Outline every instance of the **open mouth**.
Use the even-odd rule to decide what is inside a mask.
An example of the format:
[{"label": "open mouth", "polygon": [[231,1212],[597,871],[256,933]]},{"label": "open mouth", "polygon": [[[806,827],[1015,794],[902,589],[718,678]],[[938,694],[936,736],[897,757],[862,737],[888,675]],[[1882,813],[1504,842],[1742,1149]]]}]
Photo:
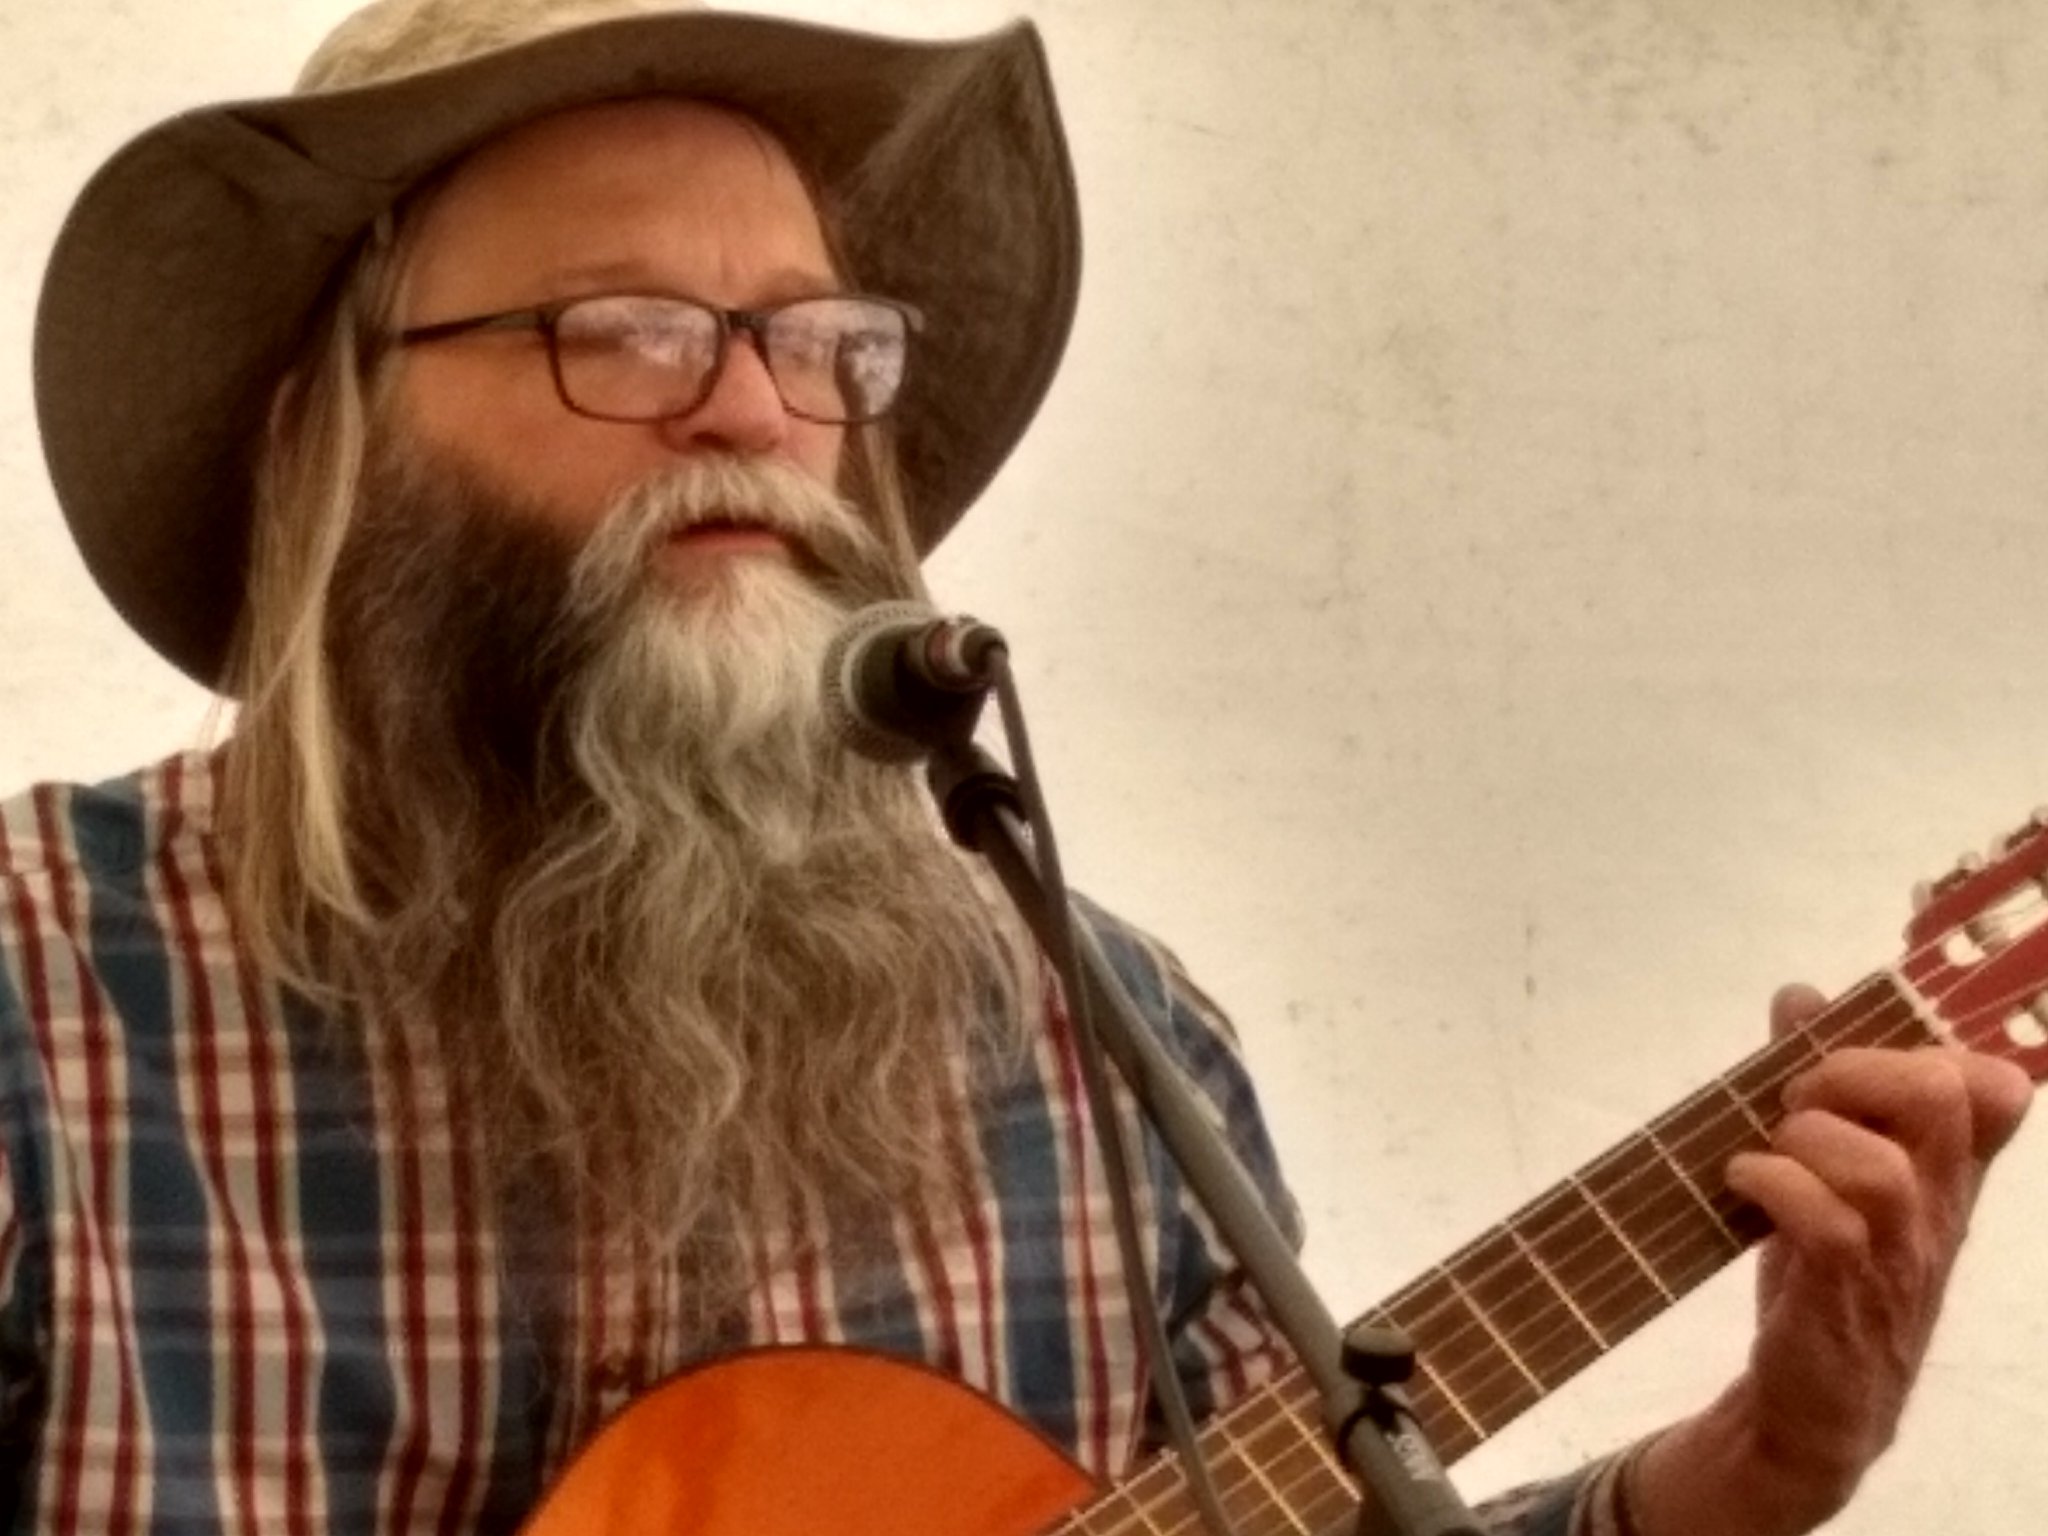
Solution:
[{"label": "open mouth", "polygon": [[786,547],[792,542],[788,536],[763,521],[735,517],[729,518],[722,517],[697,521],[674,530],[669,536],[669,543],[732,542],[761,542]]},{"label": "open mouth", "polygon": [[763,521],[741,517],[718,517],[694,522],[670,532],[663,547],[671,559],[692,563],[708,559],[764,557],[802,564],[808,557],[799,540]]}]

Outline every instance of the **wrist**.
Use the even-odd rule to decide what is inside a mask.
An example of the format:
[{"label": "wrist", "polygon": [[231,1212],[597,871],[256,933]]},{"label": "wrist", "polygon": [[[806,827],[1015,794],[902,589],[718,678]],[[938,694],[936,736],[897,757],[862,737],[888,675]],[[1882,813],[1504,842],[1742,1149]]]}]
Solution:
[{"label": "wrist", "polygon": [[1859,1458],[1820,1455],[1816,1446],[1795,1457],[1758,1430],[1756,1415],[1748,1410],[1740,1383],[1702,1413],[1680,1422],[1647,1442],[1622,1470],[1618,1499],[1636,1536],[1802,1536],[1839,1511],[1855,1488],[1863,1463]]}]

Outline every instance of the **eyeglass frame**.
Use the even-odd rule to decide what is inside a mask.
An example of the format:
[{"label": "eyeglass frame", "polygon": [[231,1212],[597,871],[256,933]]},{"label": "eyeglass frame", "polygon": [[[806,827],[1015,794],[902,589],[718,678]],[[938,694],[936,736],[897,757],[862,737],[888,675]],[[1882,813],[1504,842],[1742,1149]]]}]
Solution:
[{"label": "eyeglass frame", "polygon": [[[768,351],[766,326],[778,314],[797,305],[828,300],[852,300],[881,306],[899,314],[905,322],[905,380],[909,370],[909,338],[922,332],[925,321],[922,311],[906,301],[861,292],[809,294],[762,308],[734,308],[716,305],[689,295],[670,292],[629,290],[578,295],[532,306],[404,328],[395,333],[392,341],[401,347],[436,342],[485,331],[535,330],[542,336],[548,356],[552,381],[562,406],[587,419],[624,424],[638,424],[682,419],[700,408],[714,392],[726,366],[736,332],[748,334],[784,410],[797,419],[827,425],[863,426],[887,418],[902,397],[901,379],[887,406],[871,415],[841,419],[817,417],[795,408],[787,398]],[[593,411],[574,402],[563,377],[556,327],[562,314],[578,305],[610,299],[655,299],[688,305],[711,315],[719,324],[716,353],[697,396],[681,409],[648,416],[619,416]]]}]

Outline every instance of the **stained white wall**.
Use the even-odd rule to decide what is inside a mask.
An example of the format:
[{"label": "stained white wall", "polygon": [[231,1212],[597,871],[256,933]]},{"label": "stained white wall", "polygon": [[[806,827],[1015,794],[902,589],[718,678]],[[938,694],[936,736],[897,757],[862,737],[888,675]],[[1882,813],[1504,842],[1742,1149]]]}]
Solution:
[{"label": "stained white wall", "polygon": [[[1909,885],[2048,799],[2048,621],[2037,599],[2048,562],[2048,18],[2022,0],[1662,3],[1658,0],[1039,0],[1084,183],[1089,269],[1070,362],[1027,447],[933,567],[941,596],[1002,623],[1013,638],[1076,880],[1168,937],[1239,1018],[1313,1229],[1312,1271],[1340,1311],[1361,1309],[1750,1048],[1772,985],[1800,974],[1836,987],[1893,958]],[[186,103],[280,88],[343,5],[329,0],[0,0],[0,783],[111,773],[192,739],[206,703],[106,615],[72,555],[41,474],[28,395],[27,334],[40,264],[69,195],[125,136]],[[2048,1311],[2031,1208],[2048,1168],[2048,1133],[2034,1127],[1992,1191],[1903,1441],[1839,1532],[2033,1529],[2048,1493]],[[1747,1269],[1737,1269],[1464,1464],[1475,1491],[1604,1447],[1702,1399],[1744,1349]],[[994,24],[1008,0],[803,0],[798,14],[934,34]]]}]

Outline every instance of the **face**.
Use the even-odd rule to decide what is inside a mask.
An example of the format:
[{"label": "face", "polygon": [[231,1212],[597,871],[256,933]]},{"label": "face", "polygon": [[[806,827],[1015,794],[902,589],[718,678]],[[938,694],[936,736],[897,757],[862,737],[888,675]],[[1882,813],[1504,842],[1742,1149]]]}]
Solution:
[{"label": "face", "polygon": [[[840,289],[816,211],[787,153],[763,128],[744,117],[700,103],[647,98],[579,110],[532,123],[486,146],[457,167],[416,216],[401,326],[417,326],[607,292],[668,292],[731,308],[753,308]],[[709,452],[780,460],[826,485],[837,484],[844,429],[794,418],[785,410],[760,355],[746,337],[734,339],[712,394],[686,417],[651,423],[602,422],[572,413],[557,396],[542,335],[530,330],[483,332],[401,350],[397,418],[419,444],[533,508],[580,541],[621,494],[689,457]],[[791,558],[778,537],[758,530],[715,525],[677,536],[655,556],[663,574],[688,583],[735,559]]]}]

